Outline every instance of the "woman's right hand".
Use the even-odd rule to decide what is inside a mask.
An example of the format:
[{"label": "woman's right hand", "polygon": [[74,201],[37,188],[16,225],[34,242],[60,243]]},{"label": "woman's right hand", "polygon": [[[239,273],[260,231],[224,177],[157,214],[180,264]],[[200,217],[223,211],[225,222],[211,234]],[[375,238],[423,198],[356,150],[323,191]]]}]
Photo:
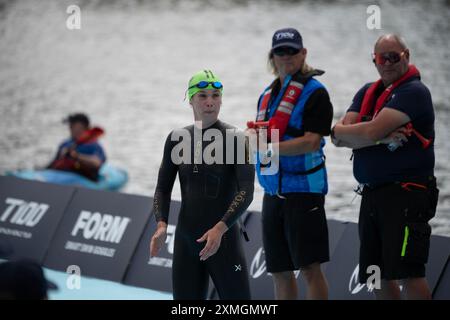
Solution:
[{"label": "woman's right hand", "polygon": [[151,239],[150,246],[150,257],[152,257],[156,256],[162,247],[165,243],[167,236],[167,223],[160,221],[159,223],[158,221],[157,229],[153,235]]}]

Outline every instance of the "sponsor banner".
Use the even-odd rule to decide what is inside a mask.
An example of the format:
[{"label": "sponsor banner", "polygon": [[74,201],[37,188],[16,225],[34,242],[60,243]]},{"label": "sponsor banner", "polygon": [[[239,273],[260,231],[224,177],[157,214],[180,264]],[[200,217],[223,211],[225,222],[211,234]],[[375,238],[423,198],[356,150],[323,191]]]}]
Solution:
[{"label": "sponsor banner", "polygon": [[[329,299],[359,300],[374,299],[373,288],[364,284],[360,284],[358,280],[359,264],[358,266],[359,254],[359,246],[358,225],[353,223],[349,223],[338,245],[330,263],[326,271],[326,275],[329,285]],[[450,242],[450,238],[436,236],[432,236],[431,239],[429,258],[426,268],[426,275],[431,291],[436,286],[439,278],[449,254]],[[376,275],[372,269],[367,271],[371,275]]]},{"label": "sponsor banner", "polygon": [[135,254],[132,259],[131,264],[124,281],[125,284],[161,291],[172,292],[172,266],[174,245],[176,225],[181,205],[179,201],[172,201],[170,206],[169,221],[167,231],[166,245],[160,251],[156,257],[150,257],[150,252],[149,248],[151,238],[156,230],[156,221],[154,215],[152,214],[138,245]]},{"label": "sponsor banner", "polygon": [[[429,258],[426,267],[426,276],[429,285],[432,292],[436,289],[441,275],[445,270],[445,265],[450,255],[450,238],[441,236],[435,236],[431,235],[430,245]],[[450,286],[449,285],[446,289],[448,295],[450,292]]]},{"label": "sponsor banner", "polygon": [[46,267],[64,271],[73,266],[79,267],[82,275],[121,282],[123,277],[150,215],[152,202],[150,198],[146,197],[102,191],[83,189],[77,189],[66,211],[44,262]]},{"label": "sponsor banner", "polygon": [[[172,263],[176,225],[181,204],[177,201],[172,201],[171,206],[166,244],[157,257],[150,258],[149,251],[150,239],[156,229],[156,223],[153,216],[150,217],[152,198],[146,197],[83,189],[0,176],[0,258],[31,258],[51,268],[66,271],[74,266],[79,267],[82,275],[121,282],[123,279],[126,284],[168,292],[172,292]],[[331,261],[322,265],[329,284],[329,299],[374,299],[373,291],[364,284],[359,284],[357,280],[358,271],[359,241],[357,224],[328,220]],[[271,275],[266,272],[264,250],[262,244],[261,216],[259,212],[247,212],[242,218],[251,241],[243,241],[249,271],[252,299],[274,299],[273,283]],[[432,236],[426,276],[435,299],[450,299],[450,237]],[[299,298],[304,300],[306,292],[305,284],[300,274],[296,271],[299,287]],[[211,280],[209,298],[214,300],[218,298]]]},{"label": "sponsor banner", "polygon": [[433,295],[433,299],[436,300],[450,300],[450,257],[447,261],[446,266],[434,291]]},{"label": "sponsor banner", "polygon": [[66,207],[75,191],[75,188],[9,177],[0,176],[0,252],[0,256],[8,259],[21,258],[29,258],[41,263],[43,262],[46,252],[55,233]]},{"label": "sponsor banner", "polygon": [[[246,255],[249,268],[250,283],[252,298],[255,299],[270,300],[275,298],[273,286],[273,282],[271,274],[266,272],[265,255],[263,245],[262,236],[261,213],[253,212],[247,221],[246,228],[250,238],[250,242],[246,242],[244,247],[246,251]],[[330,257],[332,257],[335,249],[346,227],[346,224],[332,220],[328,220],[329,239],[330,247]],[[294,273],[298,281],[299,295],[299,299],[306,299],[306,284],[299,271],[295,271]],[[322,270],[326,270],[328,262],[322,265]]]}]

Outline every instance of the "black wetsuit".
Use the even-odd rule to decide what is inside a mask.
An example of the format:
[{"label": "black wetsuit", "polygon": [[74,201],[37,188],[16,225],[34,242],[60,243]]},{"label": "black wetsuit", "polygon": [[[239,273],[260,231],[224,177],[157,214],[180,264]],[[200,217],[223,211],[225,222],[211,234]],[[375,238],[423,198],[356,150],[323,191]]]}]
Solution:
[{"label": "black wetsuit", "polygon": [[[188,164],[181,163],[180,159],[184,154],[177,149],[176,154],[180,156],[174,164],[171,157],[172,150],[182,139],[178,141],[171,141],[171,134],[166,140],[163,159],[159,172],[157,185],[154,198],[154,211],[156,220],[168,222],[168,218],[172,187],[177,173],[180,179],[182,202],[176,230],[173,264],[172,269],[174,299],[207,299],[208,284],[210,275],[221,299],[250,299],[250,294],[247,268],[241,240],[239,224],[235,223],[252,201],[254,188],[254,166],[248,163],[248,150],[242,158],[237,157],[237,144],[233,143],[233,149],[227,148],[226,130],[235,128],[218,120],[211,127],[204,129],[195,129],[202,137],[208,129],[219,129],[224,141],[219,143],[223,146],[222,163],[206,164],[204,158],[199,165],[199,157],[212,141],[202,141],[201,146],[194,139],[194,125],[182,129],[190,134],[190,155]],[[200,261],[199,252],[205,247],[206,241],[199,244],[195,241],[221,220],[230,228],[222,237],[221,245],[216,253],[205,261]],[[233,151],[232,164],[227,164],[227,152]]]}]

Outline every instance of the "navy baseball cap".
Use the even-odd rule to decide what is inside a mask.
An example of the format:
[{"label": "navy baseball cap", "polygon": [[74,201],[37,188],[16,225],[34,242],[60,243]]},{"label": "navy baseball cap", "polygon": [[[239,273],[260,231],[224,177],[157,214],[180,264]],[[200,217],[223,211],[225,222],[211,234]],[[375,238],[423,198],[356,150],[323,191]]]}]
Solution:
[{"label": "navy baseball cap", "polygon": [[302,37],[298,31],[296,29],[292,28],[282,28],[284,29],[277,30],[274,34],[272,38],[272,50],[276,48],[285,46],[287,47],[291,47],[297,49],[302,49],[303,47]]}]

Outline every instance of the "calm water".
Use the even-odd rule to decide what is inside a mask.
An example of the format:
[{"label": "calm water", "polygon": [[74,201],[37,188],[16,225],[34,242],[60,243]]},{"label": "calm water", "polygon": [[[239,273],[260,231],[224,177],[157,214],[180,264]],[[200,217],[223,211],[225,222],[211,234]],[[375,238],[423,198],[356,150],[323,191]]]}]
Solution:
[{"label": "calm water", "polygon": [[[327,72],[320,79],[329,90],[335,110],[336,119],[344,113],[357,89],[364,83],[377,79],[376,71],[369,59],[373,44],[380,33],[399,32],[405,36],[412,53],[412,61],[421,71],[423,79],[432,92],[436,110],[436,174],[442,191],[437,216],[432,222],[434,233],[450,236],[450,128],[450,89],[450,53],[448,44],[450,29],[450,6],[444,1],[380,1],[382,30],[369,30],[366,26],[366,8],[372,1],[160,1],[0,1],[0,171],[43,166],[50,160],[58,144],[68,133],[60,121],[69,112],[84,111],[89,113],[94,123],[102,126],[108,131],[103,140],[110,162],[128,170],[131,180],[123,192],[153,195],[165,137],[174,128],[192,123],[192,112],[183,98],[189,76],[199,69],[210,68],[220,75],[225,86],[221,119],[243,128],[247,120],[253,119],[258,95],[272,79],[266,67],[266,57],[273,31],[279,27],[294,26],[300,30],[309,53],[308,63]],[[327,200],[328,217],[356,222],[360,198],[353,200],[356,183],[352,175],[349,150],[335,148],[329,143],[326,148],[330,190]],[[66,27],[66,7],[75,3],[81,7],[81,30],[70,31]],[[251,209],[260,210],[262,192],[258,185]],[[176,199],[181,198],[177,184],[172,195]]]}]

